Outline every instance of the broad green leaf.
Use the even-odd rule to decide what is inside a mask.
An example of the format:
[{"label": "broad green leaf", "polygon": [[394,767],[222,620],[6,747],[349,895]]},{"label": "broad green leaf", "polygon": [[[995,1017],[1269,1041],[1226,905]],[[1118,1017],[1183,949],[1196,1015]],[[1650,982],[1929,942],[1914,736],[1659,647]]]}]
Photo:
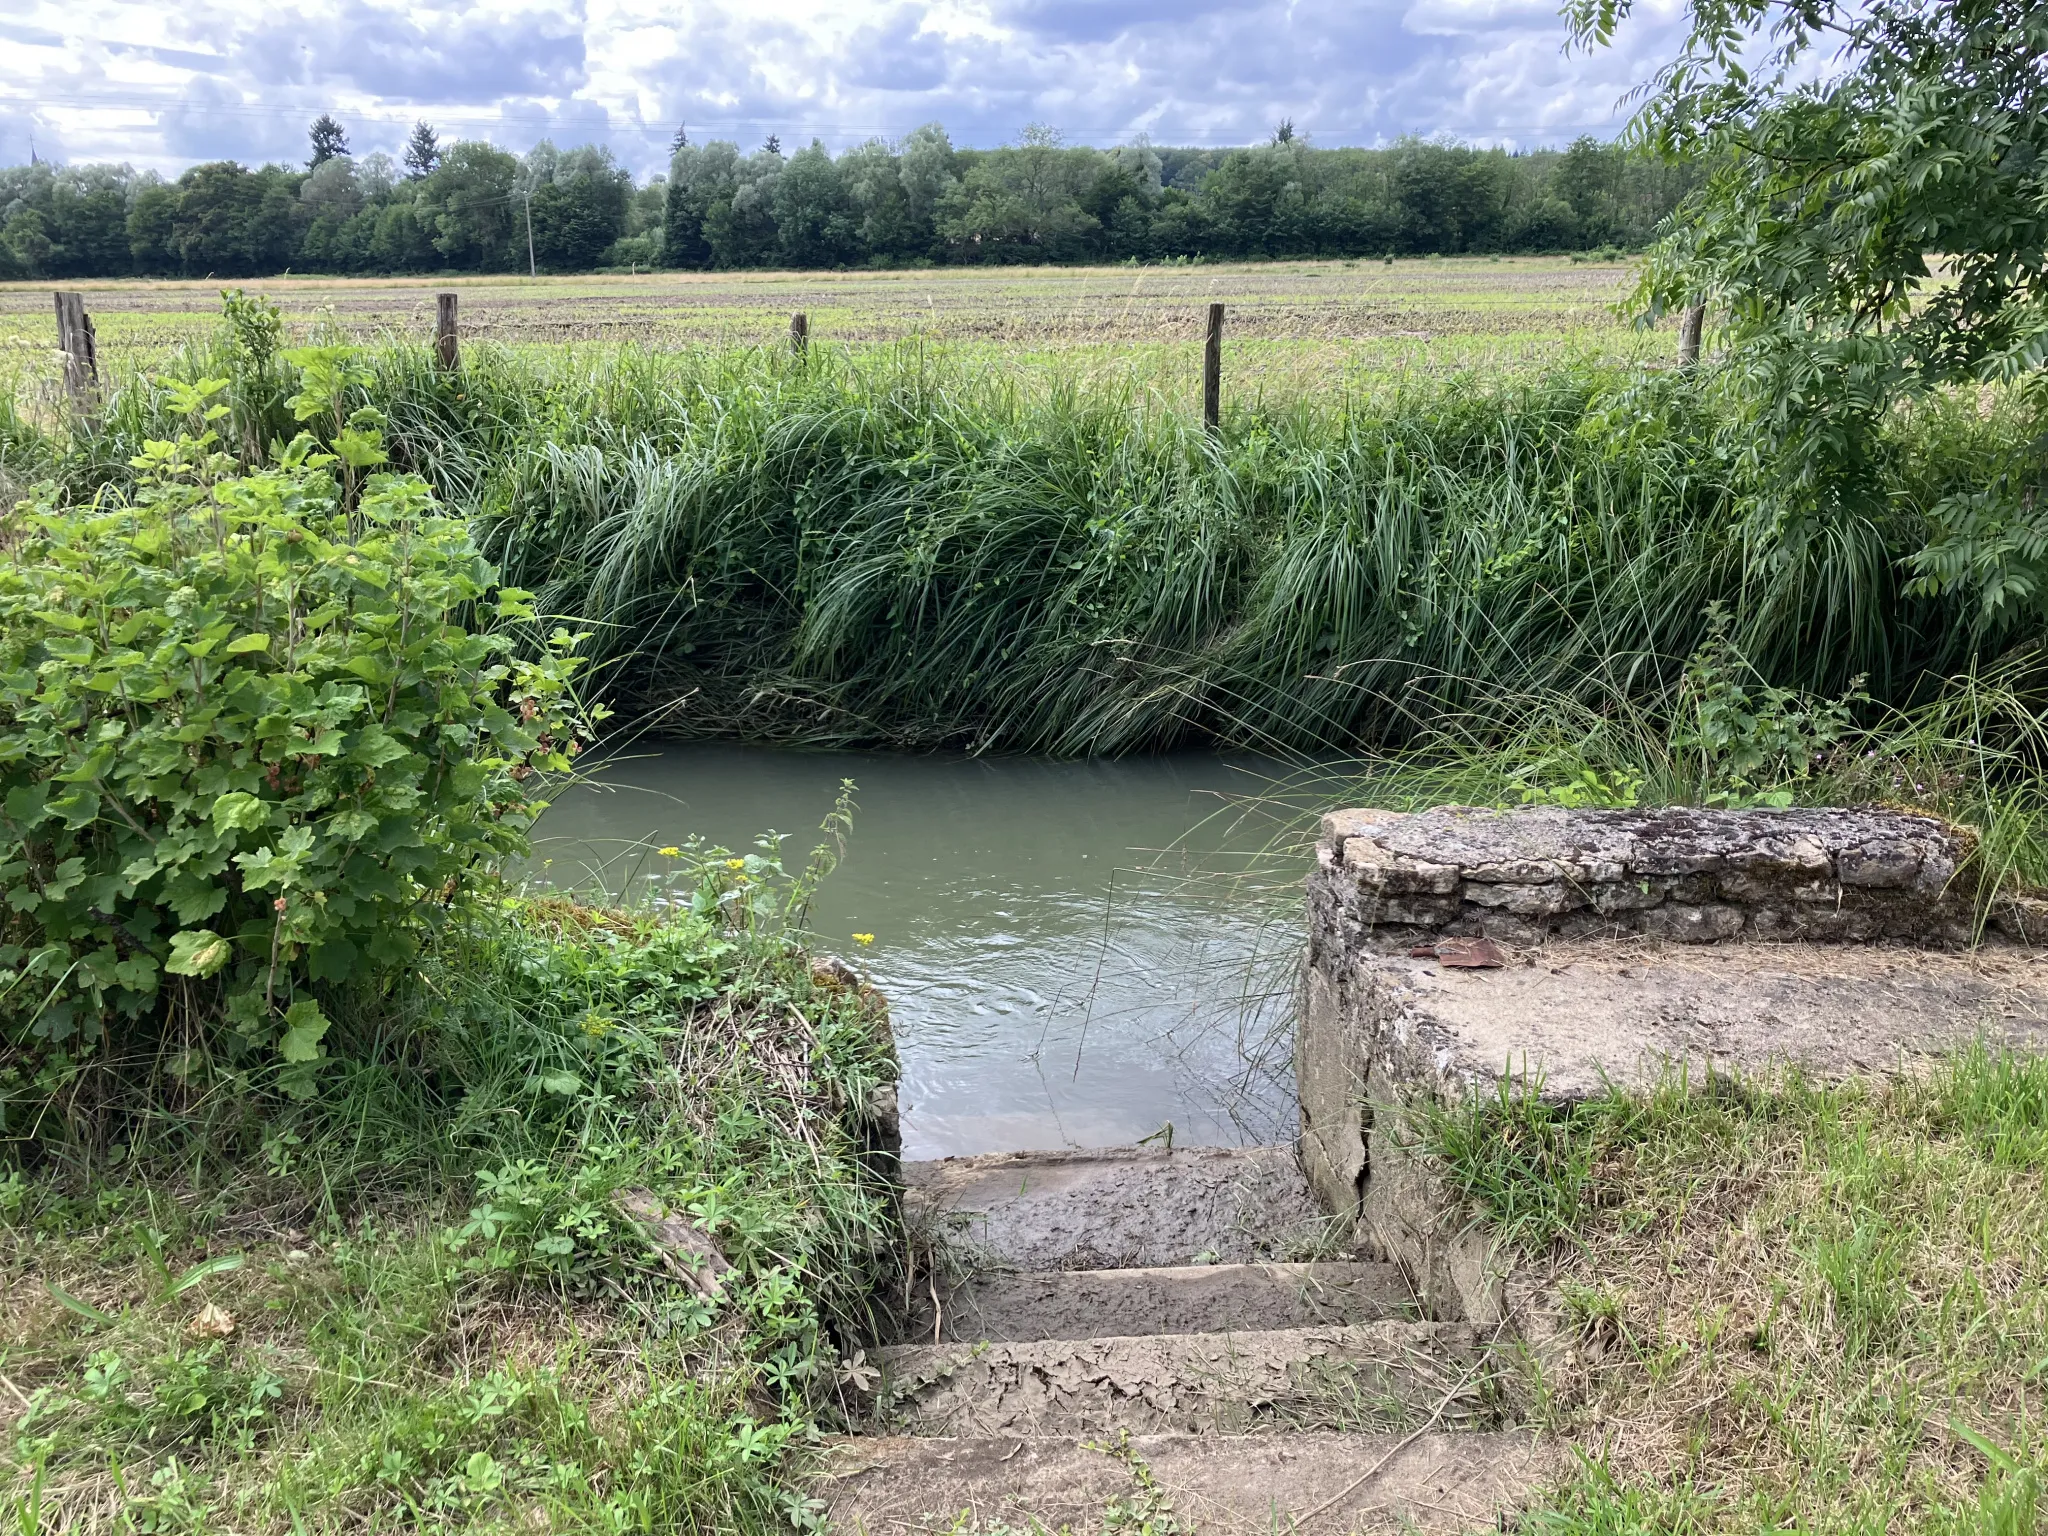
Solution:
[{"label": "broad green leaf", "polygon": [[257,830],[266,825],[269,819],[269,808],[261,799],[248,793],[237,791],[221,795],[213,805],[210,818],[216,827],[224,831],[239,830]]},{"label": "broad green leaf", "polygon": [[321,1054],[321,1042],[331,1023],[312,1000],[302,999],[289,1006],[285,1013],[286,1029],[280,1041],[280,1052],[287,1063],[302,1063],[317,1060]]},{"label": "broad green leaf", "polygon": [[204,978],[218,972],[232,956],[232,945],[228,940],[207,929],[182,931],[172,936],[171,955],[164,967],[169,974]]}]

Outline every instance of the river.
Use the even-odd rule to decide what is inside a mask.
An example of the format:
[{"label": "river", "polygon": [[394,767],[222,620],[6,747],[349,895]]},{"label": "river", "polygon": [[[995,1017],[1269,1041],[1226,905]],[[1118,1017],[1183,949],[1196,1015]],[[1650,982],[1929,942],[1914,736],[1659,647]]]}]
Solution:
[{"label": "river", "polygon": [[845,860],[824,884],[809,920],[818,946],[857,963],[889,998],[901,1062],[905,1155],[931,1157],[1005,1149],[1128,1144],[1171,1127],[1180,1145],[1256,1142],[1292,1135],[1295,1115],[1286,1030],[1300,930],[1297,869],[1262,852],[1299,823],[1310,796],[1287,797],[1274,764],[1194,756],[1068,762],[790,751],[725,744],[662,744],[618,755],[588,783],[564,794],[535,831],[548,882],[623,893],[664,864],[652,851],[692,836],[745,853],[764,830],[786,831],[785,862],[800,867],[843,778],[856,782],[858,807]]}]

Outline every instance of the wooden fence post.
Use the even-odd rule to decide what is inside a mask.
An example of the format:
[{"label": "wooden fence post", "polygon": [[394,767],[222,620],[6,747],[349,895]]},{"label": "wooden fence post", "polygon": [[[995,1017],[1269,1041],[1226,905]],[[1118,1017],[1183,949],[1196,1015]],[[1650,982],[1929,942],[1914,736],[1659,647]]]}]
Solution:
[{"label": "wooden fence post", "polygon": [[1682,369],[1689,369],[1697,364],[1700,351],[1704,318],[1704,304],[1695,303],[1689,306],[1682,312],[1679,331],[1678,366]]},{"label": "wooden fence post", "polygon": [[454,371],[458,356],[458,326],[457,322],[458,296],[455,292],[442,292],[437,295],[437,316],[435,349],[438,366],[444,371]]},{"label": "wooden fence post", "polygon": [[63,354],[65,386],[75,408],[89,414],[96,408],[99,383],[96,353],[96,334],[80,293],[59,291],[54,296],[60,349]]},{"label": "wooden fence post", "polygon": [[1209,304],[1203,364],[1203,406],[1205,427],[1212,435],[1220,429],[1220,388],[1222,345],[1225,307],[1222,302]]},{"label": "wooden fence post", "polygon": [[789,330],[791,353],[799,359],[807,356],[808,330],[807,313],[797,312],[791,315]]}]

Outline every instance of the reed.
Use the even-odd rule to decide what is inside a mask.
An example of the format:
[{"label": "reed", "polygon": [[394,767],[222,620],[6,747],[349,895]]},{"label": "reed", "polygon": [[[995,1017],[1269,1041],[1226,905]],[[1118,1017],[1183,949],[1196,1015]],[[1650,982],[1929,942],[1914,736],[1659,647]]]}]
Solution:
[{"label": "reed", "polygon": [[[538,592],[543,609],[589,630],[612,701],[681,729],[798,742],[1098,755],[1202,744],[1321,754],[1404,745],[1421,725],[1533,695],[1600,711],[1668,696],[1718,603],[1738,649],[1769,683],[1834,694],[1860,674],[1881,707],[1923,704],[1946,678],[2024,639],[2031,621],[1907,595],[1901,557],[1925,542],[1927,506],[2037,430],[2006,401],[1944,401],[1894,423],[1885,510],[1794,539],[1744,514],[1735,429],[1711,381],[1574,360],[1512,379],[1407,376],[1240,404],[1213,438],[1141,369],[1028,379],[973,357],[911,344],[854,351],[815,345],[803,361],[773,350],[468,349],[459,376],[438,374],[425,348],[381,348],[370,393],[400,454],[470,518],[507,580]],[[116,391],[99,431],[62,437],[0,430],[0,451],[19,479],[34,453],[80,488],[118,474],[162,407],[141,379]],[[256,444],[287,430],[283,380],[247,368],[237,381],[234,436]],[[191,349],[181,368],[232,370],[224,342]]]}]

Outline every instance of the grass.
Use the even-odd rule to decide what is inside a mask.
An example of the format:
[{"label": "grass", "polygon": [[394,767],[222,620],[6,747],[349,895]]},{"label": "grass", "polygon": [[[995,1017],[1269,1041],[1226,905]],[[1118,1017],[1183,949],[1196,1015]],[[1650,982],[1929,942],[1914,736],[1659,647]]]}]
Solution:
[{"label": "grass", "polygon": [[[0,1506],[22,1531],[525,1530],[760,1532],[816,1523],[799,1482],[806,1443],[849,1411],[872,1286],[894,1254],[892,1216],[859,1109],[894,1066],[868,1000],[812,972],[800,953],[760,926],[579,907],[561,898],[504,898],[453,926],[413,984],[359,1003],[336,1027],[351,1032],[311,1101],[271,1102],[217,1063],[148,1063],[147,1097],[102,1103],[90,1134],[46,1135],[0,1183]],[[651,1243],[620,1209],[627,1191],[647,1190],[706,1230],[733,1266],[714,1296]]]},{"label": "grass", "polygon": [[[1208,302],[1227,303],[1232,382],[1320,391],[1333,375],[1530,366],[1565,338],[1608,357],[1669,356],[1671,337],[1633,334],[1607,308],[1628,276],[1623,264],[1546,258],[1462,259],[1094,268],[967,268],[829,273],[750,272],[561,278],[267,279],[247,284],[280,304],[297,339],[330,326],[361,344],[423,338],[433,331],[435,292],[457,291],[466,338],[535,351],[609,349],[628,342],[659,348],[782,345],[793,310],[809,314],[813,335],[828,343],[885,347],[912,338],[1007,364],[1066,371],[1127,363],[1138,348],[1151,370],[1197,389],[1200,339]],[[161,364],[183,344],[205,338],[218,311],[218,283],[131,280],[83,283],[104,359],[116,370]],[[56,341],[48,286],[0,284],[0,345],[39,363]]]},{"label": "grass", "polygon": [[[1143,372],[1046,380],[917,343],[860,354],[819,345],[801,365],[776,349],[529,354],[473,347],[459,377],[441,377],[419,347],[379,350],[371,396],[389,419],[388,436],[476,526],[490,554],[549,610],[590,628],[614,701],[683,729],[803,743],[1095,755],[1203,744],[1328,754],[1400,745],[1424,721],[1518,694],[1642,708],[1669,694],[1718,602],[1738,648],[1769,684],[1839,693],[1859,673],[1878,703],[1905,707],[2032,632],[2025,617],[1907,595],[1902,558],[1926,542],[1928,507],[2037,435],[2022,403],[2000,397],[1942,399],[1897,422],[1888,453],[1890,509],[1795,538],[1745,515],[1735,437],[1710,381],[1575,362],[1505,379],[1378,379],[1311,398],[1233,399],[1218,438]],[[119,390],[98,433],[52,436],[22,412],[0,426],[0,462],[18,480],[54,472],[85,496],[166,426],[160,392],[136,382]],[[281,372],[216,345],[184,366],[241,375],[232,432],[249,453],[290,427]]]},{"label": "grass", "polygon": [[1925,1077],[1824,1087],[1793,1077],[1756,1083],[1677,1083],[1556,1113],[1512,1097],[1437,1118],[1429,1138],[1453,1180],[1545,1260],[1580,1329],[1587,1369],[1550,1380],[1545,1423],[1580,1446],[1581,1469],[1524,1528],[1559,1533],[1709,1532],[1753,1530],[2034,1532],[2048,1455],[2048,1201],[2039,1172],[2048,1156],[2048,1060],[1972,1048]]}]

